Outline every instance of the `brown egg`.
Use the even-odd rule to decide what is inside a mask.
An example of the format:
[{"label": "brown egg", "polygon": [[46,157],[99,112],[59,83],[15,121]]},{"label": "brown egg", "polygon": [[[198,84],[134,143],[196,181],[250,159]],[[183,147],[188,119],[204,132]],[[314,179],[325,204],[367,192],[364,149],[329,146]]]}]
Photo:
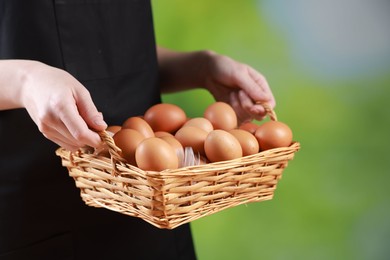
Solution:
[{"label": "brown egg", "polygon": [[175,137],[182,145],[184,147],[192,147],[195,153],[205,154],[204,147],[204,143],[208,133],[202,129],[196,127],[190,126],[186,126],[181,128],[176,132]]},{"label": "brown egg", "polygon": [[288,125],[279,121],[268,121],[259,126],[255,133],[255,136],[259,142],[260,150],[266,150],[274,148],[283,147],[288,147],[292,142],[293,135],[291,130]]},{"label": "brown egg", "polygon": [[224,130],[212,130],[208,135],[205,141],[204,145],[206,156],[211,162],[230,160],[242,157],[242,150],[241,146],[239,142],[233,135],[228,132]]},{"label": "brown egg", "polygon": [[173,148],[165,141],[161,139],[156,137],[152,137],[143,140],[138,146],[136,150],[135,155],[136,161],[139,168],[148,171],[161,171],[167,169],[174,169],[178,168],[179,162],[177,155]]},{"label": "brown egg", "polygon": [[234,129],[229,131],[234,137],[236,137],[240,144],[242,149],[243,155],[244,156],[255,154],[259,152],[259,145],[257,140],[255,136],[249,132],[245,130],[239,129]]},{"label": "brown egg", "polygon": [[165,141],[172,146],[172,147],[175,151],[183,149],[183,146],[182,145],[174,136],[170,135],[171,136],[166,135],[164,136],[158,137],[161,139]]},{"label": "brown egg", "polygon": [[260,126],[252,122],[244,122],[246,123],[242,123],[239,127],[239,129],[242,129],[247,131],[251,133],[252,134],[254,134],[256,130],[256,129]]},{"label": "brown egg", "polygon": [[196,117],[188,120],[182,127],[189,126],[197,127],[204,130],[208,133],[212,131],[213,130],[213,126],[209,120],[205,118],[201,117]]},{"label": "brown egg", "polygon": [[121,129],[121,126],[117,125],[111,125],[107,127],[106,130],[106,131],[111,133],[113,135]]},{"label": "brown egg", "polygon": [[119,147],[122,151],[122,157],[126,159],[128,163],[133,164],[131,165],[136,165],[135,156],[135,152],[137,147],[145,138],[142,134],[137,131],[133,129],[122,129],[115,134],[114,133],[113,139],[117,147]]},{"label": "brown egg", "polygon": [[228,104],[223,102],[215,102],[207,107],[204,113],[204,118],[208,119],[212,124],[214,129],[230,130],[236,128],[237,128],[237,116],[235,112],[232,107]]},{"label": "brown egg", "polygon": [[122,128],[127,129],[133,129],[141,133],[145,138],[154,137],[154,133],[151,127],[145,120],[140,117],[128,117],[130,118],[126,119],[122,125]]},{"label": "brown egg", "polygon": [[145,112],[144,117],[145,121],[151,126],[154,132],[161,131],[172,133],[176,132],[186,121],[187,117],[184,111],[178,106],[173,104],[161,103],[162,104],[157,104],[151,107]]},{"label": "brown egg", "polygon": [[163,131],[156,131],[158,132],[154,132],[155,137],[172,136],[172,137],[174,136],[170,133]]}]

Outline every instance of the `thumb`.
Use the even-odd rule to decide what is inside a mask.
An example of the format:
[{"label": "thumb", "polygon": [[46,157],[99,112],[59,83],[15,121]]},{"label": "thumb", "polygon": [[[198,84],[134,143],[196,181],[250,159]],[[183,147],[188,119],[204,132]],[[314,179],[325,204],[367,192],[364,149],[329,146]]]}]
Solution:
[{"label": "thumb", "polygon": [[103,118],[103,117],[102,113],[98,111],[94,103],[88,90],[84,89],[84,91],[81,91],[75,99],[76,99],[77,105],[80,115],[85,121],[90,128],[95,130],[98,131],[102,131],[107,128],[107,125]]}]

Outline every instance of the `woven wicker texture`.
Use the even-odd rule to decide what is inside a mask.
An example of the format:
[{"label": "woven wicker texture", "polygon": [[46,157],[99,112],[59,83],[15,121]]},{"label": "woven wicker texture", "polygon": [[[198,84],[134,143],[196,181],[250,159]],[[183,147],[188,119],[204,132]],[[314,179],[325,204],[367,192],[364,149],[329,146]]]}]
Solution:
[{"label": "woven wicker texture", "polygon": [[[283,171],[300,147],[299,142],[293,142],[289,147],[275,148],[252,155],[228,161],[186,167],[158,172],[144,171],[127,163],[120,155],[120,150],[115,144],[112,138],[106,131],[99,133],[102,139],[108,146],[112,158],[96,155],[92,149],[84,148],[72,153],[62,148],[57,149],[56,154],[62,158],[62,165],[67,168],[76,185],[80,190],[82,199],[88,206],[101,207],[128,215],[140,218],[159,228],[170,229],[220,211],[246,203],[263,201],[272,199],[278,182],[282,175]],[[276,114],[272,111],[268,111],[271,119],[276,121]]]}]

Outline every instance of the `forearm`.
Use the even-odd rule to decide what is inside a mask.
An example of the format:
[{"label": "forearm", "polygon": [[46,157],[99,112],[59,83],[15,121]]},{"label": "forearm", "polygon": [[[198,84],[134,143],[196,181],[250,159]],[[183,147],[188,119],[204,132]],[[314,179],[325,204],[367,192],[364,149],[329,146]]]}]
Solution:
[{"label": "forearm", "polygon": [[169,50],[161,47],[157,47],[158,63],[159,63],[160,83],[162,92],[171,92],[201,87],[204,87],[204,83],[205,77],[203,68],[212,53],[211,51],[178,52]]},{"label": "forearm", "polygon": [[25,84],[28,73],[31,67],[38,63],[34,61],[22,60],[0,60],[0,110],[14,109],[23,107],[22,100],[22,95],[23,87]]}]

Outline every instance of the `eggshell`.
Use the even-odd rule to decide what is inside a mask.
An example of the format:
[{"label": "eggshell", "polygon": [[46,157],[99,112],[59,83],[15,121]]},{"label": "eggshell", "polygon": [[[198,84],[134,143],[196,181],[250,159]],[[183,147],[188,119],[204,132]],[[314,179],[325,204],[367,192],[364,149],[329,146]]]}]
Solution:
[{"label": "eggshell", "polygon": [[239,129],[234,129],[229,131],[239,142],[241,146],[242,150],[244,156],[255,154],[259,152],[259,144],[255,136],[249,132],[245,130]]},{"label": "eggshell", "polygon": [[242,157],[242,150],[241,146],[239,142],[233,135],[228,132],[224,130],[212,130],[208,135],[205,141],[204,145],[206,156],[211,162],[216,162],[221,161],[230,160]]},{"label": "eggshell", "polygon": [[197,127],[190,126],[186,126],[181,128],[176,132],[175,137],[182,145],[184,147],[192,147],[195,153],[196,152],[197,152],[201,154],[205,154],[204,147],[204,143],[208,133],[202,129],[201,129]]},{"label": "eggshell", "polygon": [[244,122],[246,123],[242,123],[239,127],[239,129],[242,129],[247,131],[251,133],[252,134],[254,134],[256,130],[256,129],[260,126],[252,122]]},{"label": "eggshell", "polygon": [[209,120],[205,118],[201,117],[196,117],[194,118],[190,118],[183,126],[183,127],[190,126],[197,127],[207,132],[208,133],[212,131],[213,129],[214,131],[213,126]]},{"label": "eggshell", "polygon": [[259,126],[255,133],[255,137],[257,138],[261,150],[266,150],[274,148],[283,147],[288,147],[292,142],[293,135],[291,130],[288,125],[282,122],[278,121],[268,121]]},{"label": "eggshell", "polygon": [[208,106],[204,112],[204,118],[208,119],[212,124],[214,129],[230,130],[236,128],[237,128],[237,116],[234,110],[229,104],[222,102],[216,102]]},{"label": "eggshell", "polygon": [[173,148],[165,141],[159,138],[155,137],[151,137],[143,140],[138,146],[136,150],[135,155],[136,161],[139,168],[148,171],[162,171],[166,169],[174,169],[178,168],[179,162],[177,155]]},{"label": "eggshell", "polygon": [[112,134],[113,135],[121,129],[121,126],[119,125],[111,125],[107,127],[106,130],[108,132]]},{"label": "eggshell", "polygon": [[151,127],[145,120],[140,117],[128,117],[130,118],[126,119],[122,125],[122,128],[131,129],[133,129],[141,133],[145,138],[154,137],[154,133]]},{"label": "eggshell", "polygon": [[172,134],[164,131],[156,131],[158,132],[154,132],[155,137],[172,136],[174,136]]},{"label": "eggshell", "polygon": [[122,129],[115,134],[114,133],[113,139],[117,147],[119,147],[122,151],[122,157],[126,159],[128,163],[133,164],[131,165],[136,165],[135,156],[135,152],[137,147],[145,138],[142,134],[137,131],[133,129]]},{"label": "eggshell", "polygon": [[145,121],[151,126],[154,132],[161,131],[172,133],[176,132],[186,121],[187,117],[183,109],[176,105],[172,104],[164,103],[160,103],[162,104],[157,104],[151,107],[145,112],[144,117]]},{"label": "eggshell", "polygon": [[159,137],[161,139],[165,141],[172,146],[172,147],[175,151],[183,149],[183,147],[181,143],[173,136],[172,135],[168,136],[170,135],[167,135]]}]

